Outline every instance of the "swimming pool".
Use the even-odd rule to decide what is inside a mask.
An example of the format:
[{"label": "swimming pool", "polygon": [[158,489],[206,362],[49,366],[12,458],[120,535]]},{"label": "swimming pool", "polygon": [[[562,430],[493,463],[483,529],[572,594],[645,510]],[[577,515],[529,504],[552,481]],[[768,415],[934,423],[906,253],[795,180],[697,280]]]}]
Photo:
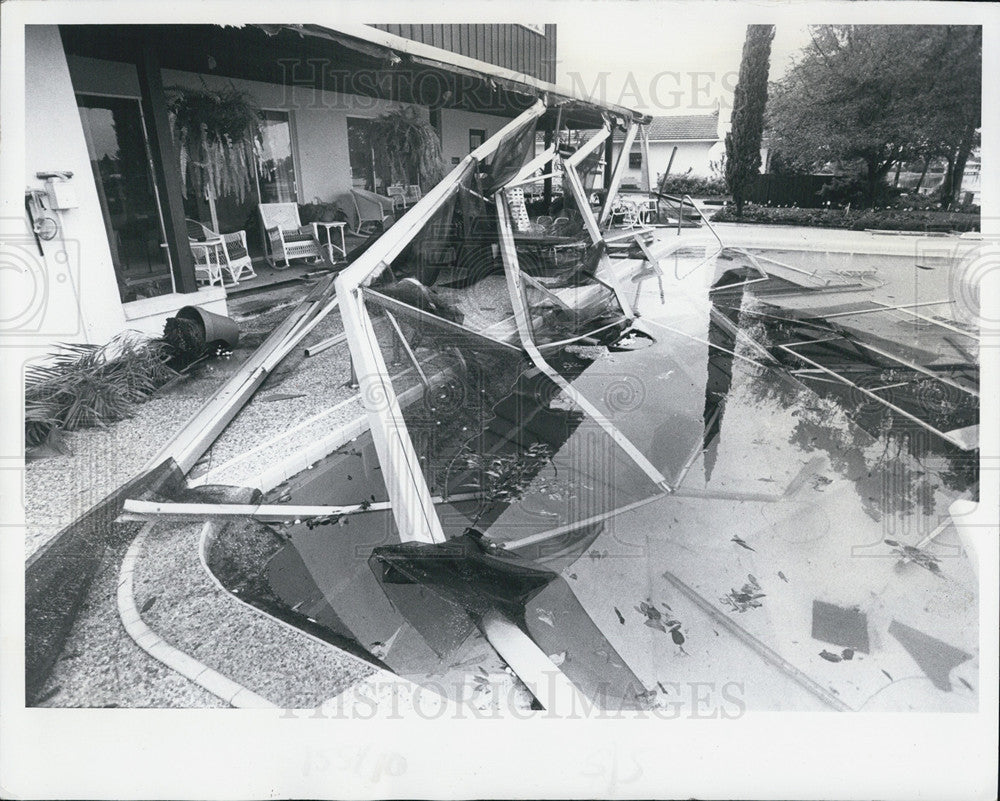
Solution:
[{"label": "swimming pool", "polygon": [[[856,280],[863,268],[881,279],[904,266],[900,260],[877,261],[732,249],[712,261],[706,278],[703,249],[676,249],[653,274],[623,260],[621,280],[637,314],[629,341],[565,346],[546,353],[555,381],[520,352],[428,337],[413,350],[428,383],[399,382],[403,416],[449,542],[474,529],[461,559],[473,558],[480,578],[467,584],[428,569],[425,553],[399,550],[395,520],[388,511],[363,512],[325,525],[294,524],[267,569],[272,588],[291,610],[356,643],[394,670],[455,698],[484,693],[483,675],[501,676],[505,664],[481,636],[484,572],[507,577],[514,566],[489,562],[498,557],[540,571],[531,590],[490,596],[490,603],[519,611],[518,625],[588,697],[621,707],[669,704],[674,688],[705,680],[717,687],[740,685],[741,700],[752,709],[870,708],[964,709],[973,706],[977,637],[975,583],[946,517],[949,502],[976,491],[976,458],[842,383],[778,350],[803,322],[839,313],[836,336],[867,358],[868,373],[904,369],[865,348],[873,346],[901,359],[929,341],[933,332],[897,311],[870,311],[875,281]],[[297,503],[345,503],[388,499],[374,443],[366,433],[279,491]],[[946,695],[915,663],[899,625],[913,628],[966,654]],[[817,602],[863,616],[869,651],[814,638]],[[926,387],[922,400],[966,423],[977,418],[978,403],[956,388],[950,409]],[[814,362],[843,376],[862,367],[809,351]],[[721,278],[735,268],[751,276],[743,286]],[[845,271],[833,291],[815,276]],[[768,291],[752,277],[760,267],[775,281]],[[906,550],[942,528],[913,558]],[[392,342],[379,322],[385,355],[392,359]]]}]

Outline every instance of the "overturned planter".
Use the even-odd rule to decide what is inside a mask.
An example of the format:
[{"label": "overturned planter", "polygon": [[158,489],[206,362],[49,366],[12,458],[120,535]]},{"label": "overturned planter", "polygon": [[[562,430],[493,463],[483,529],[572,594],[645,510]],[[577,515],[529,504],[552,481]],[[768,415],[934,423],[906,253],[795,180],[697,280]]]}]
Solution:
[{"label": "overturned planter", "polygon": [[223,341],[231,349],[235,349],[239,342],[240,332],[238,324],[229,317],[211,312],[196,306],[185,306],[178,311],[176,317],[196,324],[204,338],[204,342],[206,346]]}]

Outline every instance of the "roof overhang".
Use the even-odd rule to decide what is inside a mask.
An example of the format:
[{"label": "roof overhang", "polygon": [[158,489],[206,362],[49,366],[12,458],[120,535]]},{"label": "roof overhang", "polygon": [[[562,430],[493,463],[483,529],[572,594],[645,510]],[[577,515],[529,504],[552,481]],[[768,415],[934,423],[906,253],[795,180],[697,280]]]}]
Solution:
[{"label": "roof overhang", "polygon": [[649,124],[651,116],[626,107],[608,103],[599,103],[572,91],[528,75],[412,40],[365,25],[355,24],[341,24],[326,26],[308,24],[302,25],[258,26],[267,30],[283,28],[297,31],[301,34],[330,40],[372,56],[383,57],[391,63],[406,60],[414,64],[490,80],[502,89],[541,99],[547,96],[552,100],[585,111],[589,110],[599,115],[611,114],[625,121]]}]

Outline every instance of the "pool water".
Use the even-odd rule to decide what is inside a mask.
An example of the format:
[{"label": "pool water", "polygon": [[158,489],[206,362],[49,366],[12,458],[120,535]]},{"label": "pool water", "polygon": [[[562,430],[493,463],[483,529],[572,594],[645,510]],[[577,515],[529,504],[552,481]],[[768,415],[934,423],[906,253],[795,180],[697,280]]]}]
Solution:
[{"label": "pool water", "polygon": [[[941,436],[978,423],[978,371],[931,327],[894,312],[836,316],[886,297],[884,289],[906,284],[906,265],[890,257],[837,259],[828,255],[727,251],[707,263],[696,247],[662,260],[658,274],[618,261],[619,280],[637,315],[633,337],[620,348],[577,344],[545,353],[546,362],[570,389],[555,383],[523,354],[426,336],[414,350],[429,377],[427,387],[398,386],[405,420],[446,535],[453,542],[471,527],[487,572],[530,568],[552,575],[518,602],[519,625],[587,696],[620,708],[697,702],[684,689],[705,682],[712,703],[724,698],[750,709],[970,710],[977,706],[978,598],[973,573],[948,522],[948,505],[959,497],[976,497],[978,455]],[[396,560],[399,538],[391,512],[368,511],[310,528],[310,521],[288,527],[289,543],[267,565],[271,588],[296,613],[354,641],[396,672],[456,699],[476,695],[484,676],[503,675],[504,664],[486,642],[470,609],[481,603],[482,586],[387,578],[371,558],[376,548]],[[341,504],[387,500],[380,463],[367,433],[272,493],[298,504]],[[927,674],[898,633],[905,625],[964,654],[945,693]],[[867,647],[815,638],[817,603],[855,611],[865,619]],[[725,272],[761,268],[773,279],[735,285]],[[795,351],[810,330],[838,345]],[[853,385],[872,387],[913,419],[857,391]],[[909,363],[945,365],[933,376],[914,370]],[[835,376],[797,359],[797,351]],[[422,554],[400,564],[421,565]],[[389,361],[392,342],[380,342]]]}]

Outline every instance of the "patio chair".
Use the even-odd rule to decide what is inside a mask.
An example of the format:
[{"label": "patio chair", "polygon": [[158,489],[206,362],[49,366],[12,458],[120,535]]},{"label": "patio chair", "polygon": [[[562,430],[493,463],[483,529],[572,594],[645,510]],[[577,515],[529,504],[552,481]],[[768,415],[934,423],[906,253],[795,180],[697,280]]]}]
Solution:
[{"label": "patio chair", "polygon": [[354,202],[357,218],[355,233],[359,235],[369,235],[375,231],[374,223],[384,227],[384,223],[387,218],[391,219],[394,211],[394,199],[364,189],[352,188],[351,192]]},{"label": "patio chair", "polygon": [[523,188],[518,187],[506,190],[506,194],[510,211],[511,222],[515,232],[520,233],[531,233],[533,229],[527,210]]},{"label": "patio chair", "polygon": [[[238,283],[239,279],[245,276],[252,278],[256,276],[248,250],[245,231],[242,230],[227,234],[219,234],[200,222],[187,217],[186,222],[189,239],[192,243],[207,243],[213,241],[221,241],[222,245],[219,249],[222,265],[229,273],[233,284]],[[199,254],[207,254],[208,250],[204,248],[193,248],[197,264]]]},{"label": "patio chair", "polygon": [[548,215],[540,215],[535,220],[535,225],[539,227],[543,233],[550,233],[554,222],[553,217]]},{"label": "patio chair", "polygon": [[[298,206],[294,201],[284,203],[260,203],[259,210],[270,251],[270,262],[275,269],[285,269],[290,266],[290,260],[301,258],[323,259],[321,250],[311,227],[301,225]],[[279,265],[279,260],[283,261],[284,265]]]},{"label": "patio chair", "polygon": [[412,184],[407,186],[405,195],[406,205],[411,206],[418,202],[422,197],[422,192],[420,186],[417,184]]},{"label": "patio chair", "polygon": [[548,233],[555,236],[564,236],[569,232],[572,226],[570,218],[565,216],[560,216],[555,219],[549,228]]},{"label": "patio chair", "polygon": [[406,187],[402,184],[387,186],[387,195],[393,200],[394,210],[403,210],[407,205],[407,200],[406,196],[407,192]]}]

